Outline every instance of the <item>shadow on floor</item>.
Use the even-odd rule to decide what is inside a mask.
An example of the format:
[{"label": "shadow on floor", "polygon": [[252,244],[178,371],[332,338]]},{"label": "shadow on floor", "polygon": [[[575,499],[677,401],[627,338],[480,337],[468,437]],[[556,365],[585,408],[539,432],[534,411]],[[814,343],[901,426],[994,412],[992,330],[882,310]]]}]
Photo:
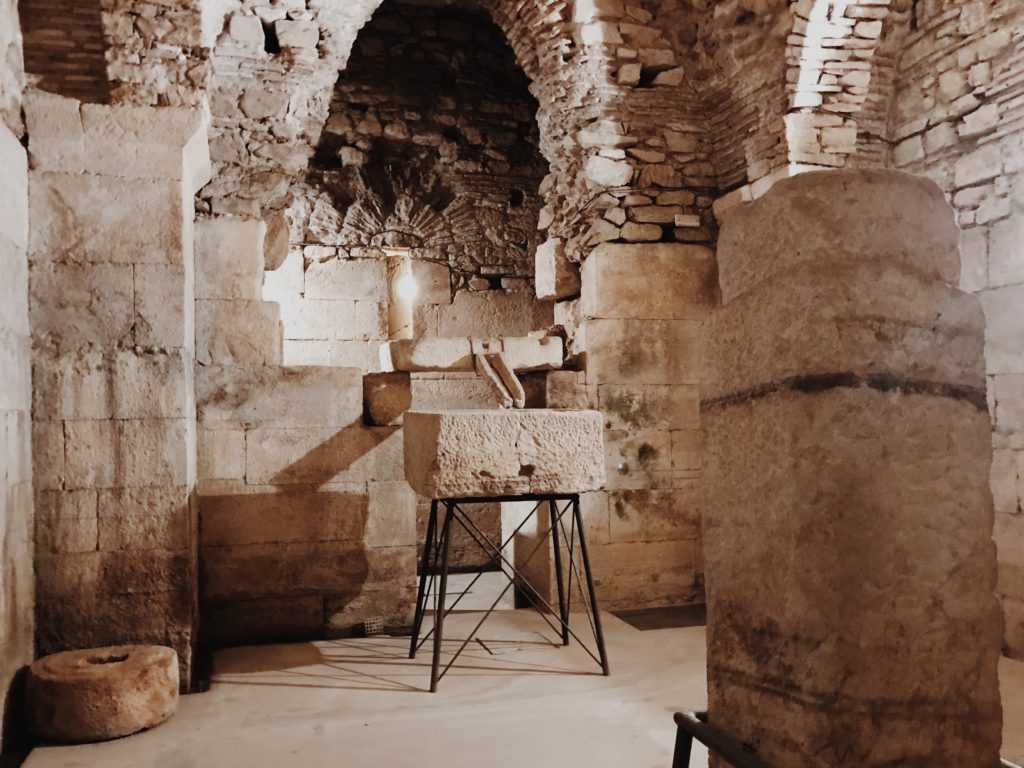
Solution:
[{"label": "shadow on floor", "polygon": [[636,629],[643,631],[662,629],[673,629],[706,626],[707,621],[706,604],[697,604],[696,605],[670,606],[658,608],[637,609],[613,611],[612,613]]},{"label": "shadow on floor", "polygon": [[[432,641],[428,638],[414,660],[408,659],[409,639],[404,637],[342,639],[289,645],[225,649],[217,654],[216,669],[212,682],[215,686],[248,686],[421,692],[428,691],[432,658]],[[601,670],[590,667],[587,657],[579,647],[562,649],[562,645],[534,631],[531,636],[508,639],[473,638],[450,669],[451,674],[532,675],[601,675]],[[444,640],[441,656],[442,670],[463,643],[464,637]]]}]

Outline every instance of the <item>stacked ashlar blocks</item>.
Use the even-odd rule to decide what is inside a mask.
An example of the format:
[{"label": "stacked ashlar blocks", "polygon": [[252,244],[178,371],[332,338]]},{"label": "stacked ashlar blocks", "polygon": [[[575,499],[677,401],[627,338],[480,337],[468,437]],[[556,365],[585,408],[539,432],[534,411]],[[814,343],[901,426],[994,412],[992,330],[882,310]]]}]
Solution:
[{"label": "stacked ashlar blocks", "polygon": [[256,218],[220,217],[196,223],[197,335],[196,387],[199,425],[198,464],[199,481],[201,622],[207,642],[217,644],[342,634],[372,615],[390,624],[406,623],[414,602],[415,556],[415,496],[403,478],[401,437],[395,426],[364,426],[362,370],[353,367],[281,366],[282,338],[276,303],[262,301],[265,224]]},{"label": "stacked ashlar blocks", "polygon": [[33,381],[33,445],[35,476],[38,651],[43,654],[67,648],[130,642],[154,642],[173,646],[181,656],[183,680],[188,678],[196,608],[194,539],[195,425],[192,379],[193,335],[192,221],[194,192],[209,176],[205,120],[201,110],[89,105],[42,93],[28,94],[25,108],[31,140],[29,271]]},{"label": "stacked ashlar blocks", "polygon": [[[673,244],[604,244],[595,249],[582,266],[580,299],[558,304],[556,317],[571,311],[578,324],[573,345],[584,371],[549,373],[547,398],[549,407],[595,407],[603,413],[607,490],[583,495],[582,503],[599,599],[605,608],[668,605],[692,602],[701,598],[700,527],[699,347],[704,316],[718,302],[714,253],[704,246]],[[546,597],[553,582],[534,584]],[[520,548],[531,551],[525,540]]]}]

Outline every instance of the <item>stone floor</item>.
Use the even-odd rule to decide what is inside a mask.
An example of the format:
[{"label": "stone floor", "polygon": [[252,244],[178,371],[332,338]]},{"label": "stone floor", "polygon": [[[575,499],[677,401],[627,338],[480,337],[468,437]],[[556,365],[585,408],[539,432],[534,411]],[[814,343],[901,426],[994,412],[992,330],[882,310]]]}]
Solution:
[{"label": "stone floor", "polygon": [[[25,768],[165,768],[287,766],[310,768],[442,768],[585,765],[591,768],[668,768],[673,740],[672,711],[704,706],[704,628],[664,629],[641,632],[610,615],[603,616],[613,676],[601,677],[593,661],[576,645],[561,649],[552,644],[552,634],[533,611],[499,611],[483,627],[480,643],[472,643],[433,695],[427,693],[430,654],[423,653],[412,663],[406,657],[407,641],[396,637],[229,649],[217,655],[211,691],[183,698],[177,716],[150,732],[105,744],[37,749],[30,755]],[[1001,669],[1006,715],[1004,756],[1024,761],[1024,663],[1005,661]],[[446,635],[461,638],[478,614],[453,615]],[[694,754],[693,766],[707,766],[706,752]]]}]

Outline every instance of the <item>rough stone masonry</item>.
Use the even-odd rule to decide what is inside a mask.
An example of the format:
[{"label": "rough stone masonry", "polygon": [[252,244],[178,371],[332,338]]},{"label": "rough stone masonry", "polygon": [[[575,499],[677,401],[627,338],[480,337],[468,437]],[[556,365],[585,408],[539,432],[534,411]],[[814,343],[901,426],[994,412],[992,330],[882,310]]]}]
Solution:
[{"label": "rough stone masonry", "polygon": [[[364,422],[359,401],[383,331],[390,277],[380,245],[403,245],[398,234],[455,230],[472,244],[447,242],[413,254],[422,335],[466,339],[549,331],[565,336],[564,368],[523,382],[535,404],[602,412],[607,488],[583,498],[601,604],[632,608],[703,600],[706,551],[715,552],[715,510],[705,506],[703,468],[752,442],[747,432],[720,446],[701,437],[726,429],[702,403],[798,377],[847,373],[822,392],[770,392],[757,405],[809,397],[837,420],[823,424],[800,411],[778,428],[811,451],[862,416],[873,438],[848,443],[852,468],[883,446],[919,469],[921,499],[947,490],[937,466],[964,473],[947,520],[963,529],[953,550],[940,529],[928,540],[939,569],[954,555],[967,564],[935,597],[908,573],[885,615],[945,637],[945,618],[915,615],[920,595],[984,614],[944,671],[953,690],[970,653],[984,673],[998,644],[989,616],[991,527],[974,480],[990,444],[1004,650],[1024,654],[1024,351],[1020,329],[1024,6],[1012,0],[420,0],[82,0],[0,0],[0,253],[7,268],[0,320],[3,450],[0,680],[5,686],[36,653],[102,642],[161,642],[177,649],[187,679],[193,649],[206,644],[342,634],[370,616],[401,623],[411,604],[418,500],[402,475],[402,428]],[[895,168],[932,178],[958,213],[962,290],[980,295],[986,324],[983,383],[976,306],[953,289],[951,221],[887,220],[884,231],[907,248],[876,269],[839,257],[859,225],[819,234],[814,265],[791,269],[792,286],[779,279],[789,257],[811,253],[813,226],[782,231],[769,216],[743,245],[718,238],[734,207],[807,170]],[[701,345],[726,350],[708,312],[736,313],[755,298],[778,326],[747,323],[733,350],[751,350],[718,393],[707,390]],[[408,402],[418,410],[493,407],[484,389],[462,373],[411,376]],[[829,540],[811,537],[808,565],[835,567],[839,539],[886,563],[893,545],[848,524],[833,505]],[[448,98],[421,110],[390,78],[415,52],[428,52]],[[818,179],[808,210],[859,211],[879,188],[843,182]],[[811,370],[821,345],[843,342],[881,353],[885,365]],[[907,364],[933,366],[926,391],[883,391],[890,377]],[[904,314],[940,307],[952,329],[940,351],[932,326]],[[827,339],[824,316],[875,310],[873,323],[842,323],[841,339]],[[799,572],[783,585],[815,617]],[[893,481],[906,503],[888,523],[904,525],[918,500]],[[380,179],[408,159],[400,195]],[[792,515],[816,519],[806,497],[788,497]],[[901,406],[889,435],[878,424],[892,398]],[[911,720],[885,749],[914,744]],[[971,706],[994,713],[985,682]],[[778,312],[779,302],[795,302],[804,314]],[[868,697],[863,707],[883,709],[892,703]],[[763,354],[785,340],[786,355]]]}]

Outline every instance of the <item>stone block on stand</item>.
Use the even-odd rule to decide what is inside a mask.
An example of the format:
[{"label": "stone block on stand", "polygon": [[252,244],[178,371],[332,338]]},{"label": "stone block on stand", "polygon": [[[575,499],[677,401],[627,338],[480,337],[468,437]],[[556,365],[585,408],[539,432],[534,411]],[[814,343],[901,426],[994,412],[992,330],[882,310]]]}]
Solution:
[{"label": "stone block on stand", "polygon": [[506,495],[526,493],[574,493],[600,489],[605,483],[602,415],[596,411],[503,410],[491,411],[461,411],[407,412],[404,425],[406,479],[420,495],[433,498]]}]

